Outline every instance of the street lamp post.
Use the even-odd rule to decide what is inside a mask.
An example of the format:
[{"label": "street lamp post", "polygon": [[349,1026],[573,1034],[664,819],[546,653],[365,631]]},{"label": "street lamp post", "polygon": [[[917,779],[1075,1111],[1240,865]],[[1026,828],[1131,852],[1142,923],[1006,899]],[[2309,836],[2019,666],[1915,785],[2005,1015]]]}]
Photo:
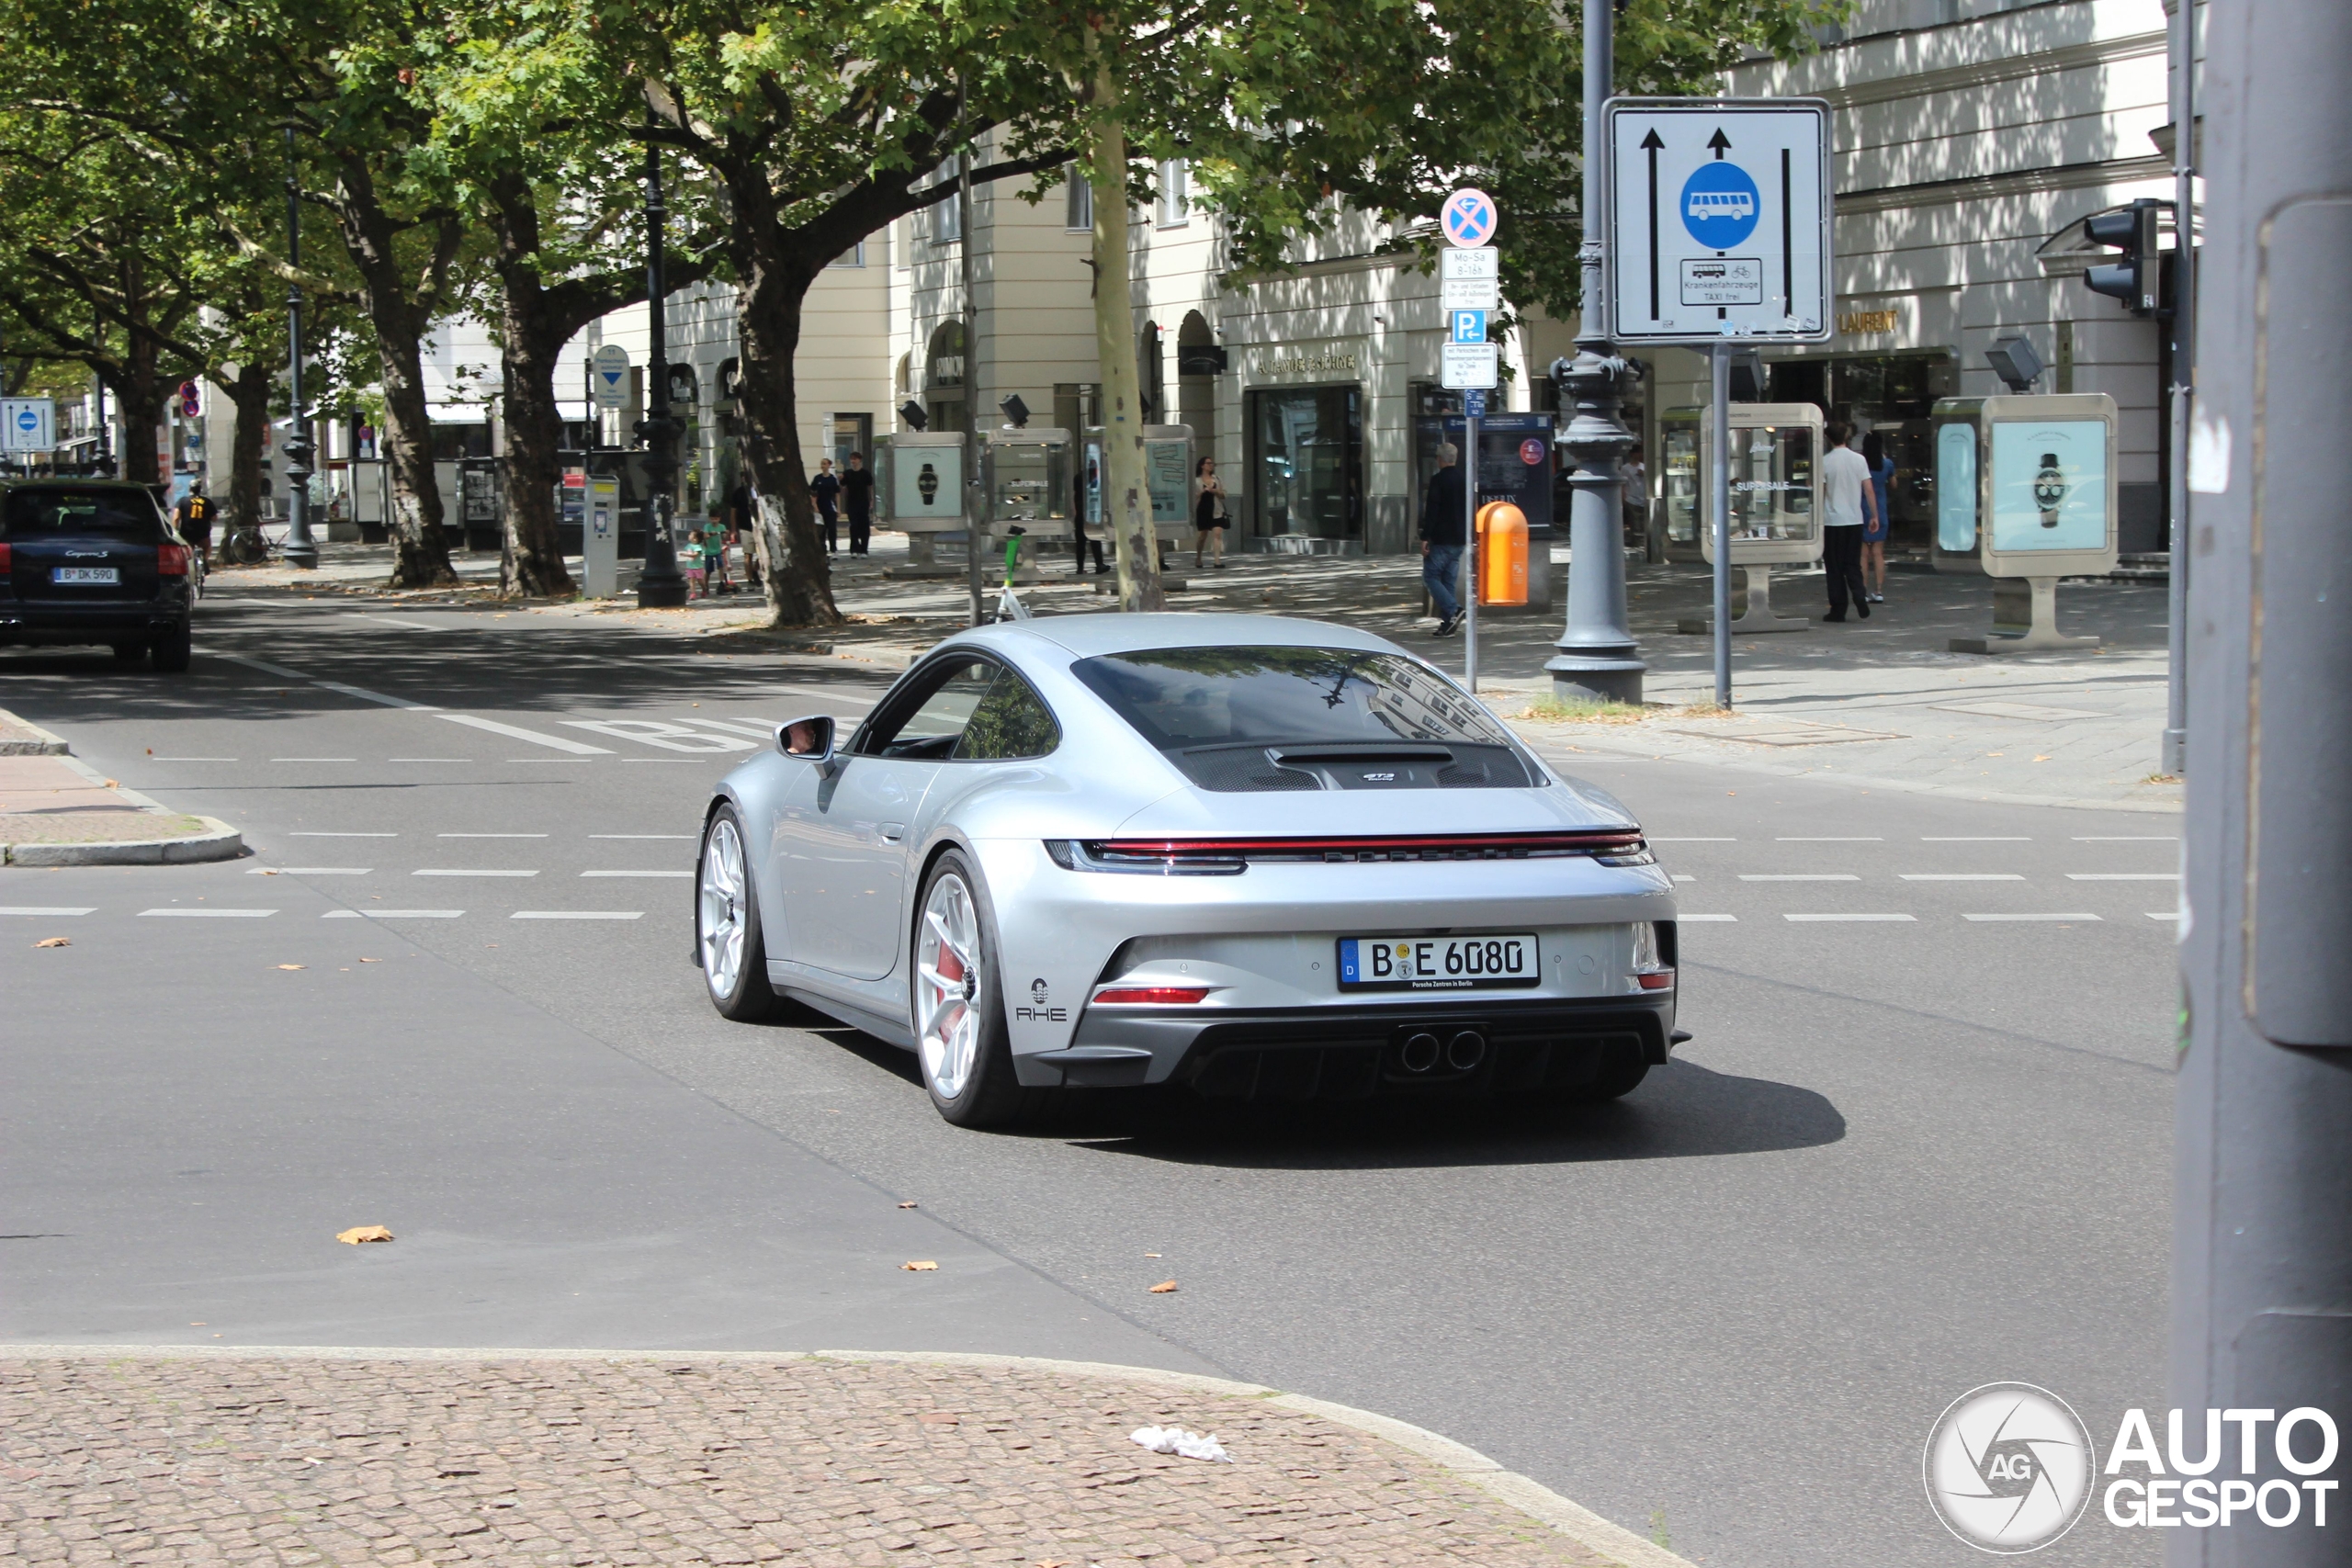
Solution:
[{"label": "street lamp post", "polygon": [[647,369],[649,414],[633,427],[646,444],[645,469],[649,491],[644,560],[636,592],[640,608],[680,607],[686,602],[685,582],[678,568],[673,525],[673,490],[678,465],[673,446],[681,427],[671,416],[666,342],[665,209],[658,146],[649,141],[646,152],[646,243],[650,333]]},{"label": "street lamp post", "polygon": [[1575,412],[1563,441],[1577,466],[1571,475],[1570,570],[1566,626],[1545,668],[1561,700],[1640,703],[1645,667],[1627,625],[1620,457],[1635,443],[1618,417],[1620,390],[1628,368],[1610,339],[1600,228],[1607,208],[1604,110],[1612,80],[1612,0],[1584,0],[1582,247],[1582,304],[1576,357],[1555,362],[1552,378]]},{"label": "street lamp post", "polygon": [[[319,563],[319,549],[311,531],[309,513],[311,463],[315,448],[310,434],[302,377],[303,346],[301,322],[302,294],[299,285],[289,282],[288,299],[289,341],[289,425],[286,451],[286,476],[288,491],[288,529],[281,553],[288,565],[314,569]],[[284,131],[288,157],[288,269],[300,273],[300,180],[294,165],[294,131],[290,126]]]}]

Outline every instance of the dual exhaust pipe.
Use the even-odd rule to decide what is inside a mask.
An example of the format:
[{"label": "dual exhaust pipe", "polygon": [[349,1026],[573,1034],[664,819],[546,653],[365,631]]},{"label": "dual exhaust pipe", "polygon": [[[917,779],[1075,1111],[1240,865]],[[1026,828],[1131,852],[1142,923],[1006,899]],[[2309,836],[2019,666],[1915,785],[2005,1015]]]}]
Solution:
[{"label": "dual exhaust pipe", "polygon": [[1457,1073],[1470,1073],[1482,1064],[1488,1045],[1482,1032],[1464,1029],[1442,1038],[1440,1033],[1422,1030],[1409,1034],[1399,1044],[1396,1061],[1405,1073],[1417,1077],[1427,1076],[1442,1065]]}]

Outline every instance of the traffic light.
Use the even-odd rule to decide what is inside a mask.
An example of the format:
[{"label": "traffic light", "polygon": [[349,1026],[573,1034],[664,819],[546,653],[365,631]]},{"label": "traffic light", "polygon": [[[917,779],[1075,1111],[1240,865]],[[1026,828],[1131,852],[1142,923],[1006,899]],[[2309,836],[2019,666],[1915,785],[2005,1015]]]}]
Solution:
[{"label": "traffic light", "polygon": [[2126,209],[2097,215],[2086,220],[2086,232],[2090,240],[2098,245],[2120,248],[2123,254],[2120,262],[2087,267],[2085,281],[2091,291],[2119,299],[2135,315],[2150,317],[2162,310],[2161,266],[2158,247],[2158,213],[2169,204],[2152,198],[2139,198]]}]

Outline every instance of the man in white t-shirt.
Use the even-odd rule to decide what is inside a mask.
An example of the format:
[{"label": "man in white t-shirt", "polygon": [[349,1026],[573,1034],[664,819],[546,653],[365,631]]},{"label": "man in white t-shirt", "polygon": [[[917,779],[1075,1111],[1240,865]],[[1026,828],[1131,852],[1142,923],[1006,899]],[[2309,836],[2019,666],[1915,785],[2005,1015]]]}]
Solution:
[{"label": "man in white t-shirt", "polygon": [[1830,610],[1825,620],[1834,623],[1846,622],[1849,594],[1863,618],[1869,618],[1871,610],[1860,566],[1863,524],[1875,516],[1874,489],[1866,459],[1849,445],[1855,434],[1851,424],[1833,421],[1826,431],[1829,448],[1820,464],[1820,485],[1823,500],[1824,555]]}]

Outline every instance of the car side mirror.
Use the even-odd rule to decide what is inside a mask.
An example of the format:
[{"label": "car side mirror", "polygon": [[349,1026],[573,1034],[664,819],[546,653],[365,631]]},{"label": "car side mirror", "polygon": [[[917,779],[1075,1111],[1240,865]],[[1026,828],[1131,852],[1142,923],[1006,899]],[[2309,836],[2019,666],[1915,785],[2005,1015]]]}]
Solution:
[{"label": "car side mirror", "polygon": [[777,749],[786,756],[816,763],[821,769],[829,770],[835,761],[836,722],[828,716],[815,716],[786,722],[778,726],[776,731]]}]

